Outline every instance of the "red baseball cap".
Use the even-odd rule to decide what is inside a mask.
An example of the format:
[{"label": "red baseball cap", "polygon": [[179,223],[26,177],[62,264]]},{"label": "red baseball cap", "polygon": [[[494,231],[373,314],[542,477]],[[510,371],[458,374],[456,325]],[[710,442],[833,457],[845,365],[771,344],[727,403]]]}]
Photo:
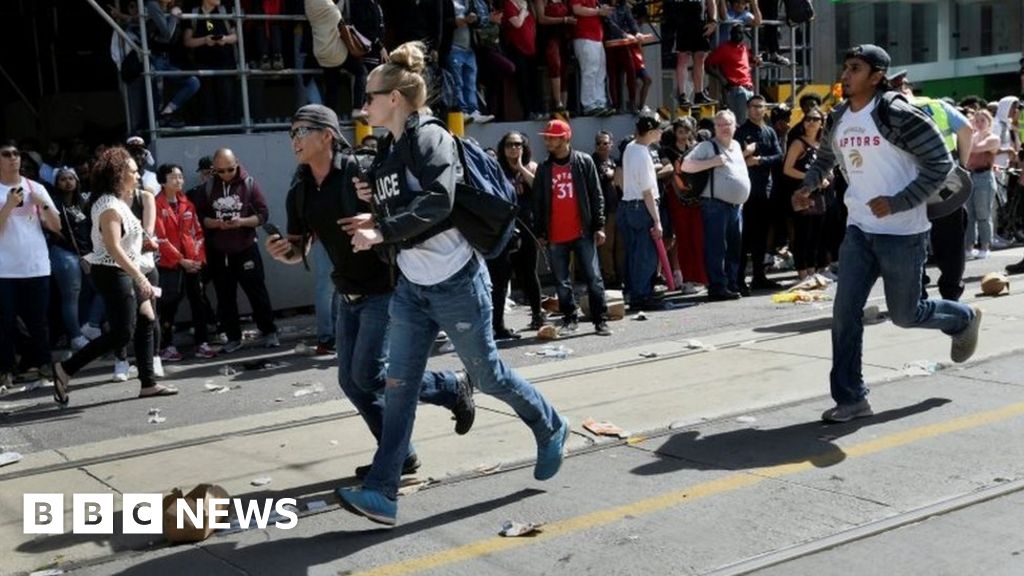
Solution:
[{"label": "red baseball cap", "polygon": [[572,139],[572,131],[570,126],[566,121],[556,119],[548,122],[544,130],[540,134],[541,136],[554,137],[560,137],[568,139]]}]

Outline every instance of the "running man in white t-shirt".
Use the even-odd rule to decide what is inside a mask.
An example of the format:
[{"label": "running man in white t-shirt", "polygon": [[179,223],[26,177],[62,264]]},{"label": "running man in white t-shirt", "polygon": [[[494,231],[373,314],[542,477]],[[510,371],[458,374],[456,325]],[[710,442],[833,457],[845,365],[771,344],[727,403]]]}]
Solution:
[{"label": "running man in white t-shirt", "polygon": [[0,391],[11,387],[15,369],[15,345],[13,337],[17,330],[17,316],[21,317],[30,337],[22,362],[25,367],[40,369],[41,376],[48,377],[52,372],[48,327],[48,313],[50,282],[50,262],[43,227],[59,235],[61,227],[55,206],[45,187],[39,183],[21,176],[21,154],[14,141],[0,143]]},{"label": "running man in white t-shirt", "polygon": [[887,306],[894,325],[938,329],[952,337],[951,359],[962,363],[971,357],[976,349],[982,309],[950,301],[921,299],[921,285],[930,225],[925,202],[938,191],[955,165],[932,119],[895,92],[889,92],[885,76],[891,62],[888,53],[874,45],[860,45],[846,52],[841,79],[846,100],[830,113],[816,163],[808,170],[803,187],[794,193],[793,204],[797,211],[810,207],[812,193],[838,163],[850,184],[844,199],[849,213],[846,233],[839,255],[839,285],[833,310],[831,392],[837,405],[821,415],[824,421],[841,422],[873,415],[862,374],[863,328],[863,308],[878,277],[883,278]]}]

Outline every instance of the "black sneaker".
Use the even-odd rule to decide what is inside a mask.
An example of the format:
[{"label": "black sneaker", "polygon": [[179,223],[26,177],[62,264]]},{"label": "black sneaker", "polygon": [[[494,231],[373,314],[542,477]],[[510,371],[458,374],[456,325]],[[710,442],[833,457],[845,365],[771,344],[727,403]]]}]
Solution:
[{"label": "black sneaker", "polygon": [[601,321],[595,324],[595,331],[597,335],[602,336],[610,336],[614,333],[609,327],[606,321]]},{"label": "black sneaker", "polygon": [[541,329],[546,323],[545,317],[542,313],[540,314],[533,315],[531,322],[526,329],[535,331]]},{"label": "black sneaker", "polygon": [[1015,264],[1008,265],[1004,268],[1008,274],[1019,274],[1024,273],[1024,260]]},{"label": "black sneaker", "polygon": [[693,104],[689,101],[684,93],[677,94],[677,106],[684,108],[690,108]]},{"label": "black sneaker", "polygon": [[509,340],[516,340],[521,339],[522,336],[511,329],[506,328],[502,328],[494,331],[494,338],[496,341]]},{"label": "black sneaker", "polygon": [[473,397],[474,390],[467,372],[463,370],[455,371],[458,388],[458,395],[454,406],[452,410],[455,423],[455,432],[459,435],[464,435],[469,432],[473,425],[475,420],[475,413],[476,409]]},{"label": "black sneaker", "polygon": [[694,99],[694,105],[700,106],[705,105],[713,105],[719,103],[710,97],[706,92],[695,94]]},{"label": "black sneaker", "polygon": [[[402,475],[414,474],[420,467],[422,464],[415,453],[408,456],[403,463],[402,470]],[[363,466],[358,466],[355,470],[355,475],[357,479],[362,480],[368,475],[373,465],[365,465]]]},{"label": "black sneaker", "polygon": [[730,301],[734,300],[738,300],[741,298],[741,294],[731,291],[727,290],[723,292],[709,292],[707,297],[709,302]]}]

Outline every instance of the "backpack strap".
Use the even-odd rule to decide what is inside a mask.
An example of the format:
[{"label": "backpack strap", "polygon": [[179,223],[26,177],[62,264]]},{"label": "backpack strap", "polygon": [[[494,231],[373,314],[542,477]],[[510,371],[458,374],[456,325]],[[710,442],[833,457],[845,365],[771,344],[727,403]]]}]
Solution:
[{"label": "backpack strap", "polygon": [[[709,178],[710,192],[710,198],[714,199],[714,190],[715,172],[715,168],[711,168],[711,173]],[[713,147],[716,156],[721,155],[721,150],[716,140],[713,137],[710,141]]]}]

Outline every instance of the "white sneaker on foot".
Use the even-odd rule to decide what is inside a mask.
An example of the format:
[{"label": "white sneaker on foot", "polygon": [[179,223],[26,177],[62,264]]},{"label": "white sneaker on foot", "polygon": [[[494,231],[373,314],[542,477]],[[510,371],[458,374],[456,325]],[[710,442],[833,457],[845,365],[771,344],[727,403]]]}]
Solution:
[{"label": "white sneaker on foot", "polygon": [[111,382],[126,382],[129,377],[129,364],[127,360],[116,360],[114,366],[114,371]]},{"label": "white sneaker on foot", "polygon": [[90,340],[84,335],[79,336],[74,338],[71,342],[71,347],[73,351],[77,351],[83,348],[88,344]]},{"label": "white sneaker on foot", "polygon": [[103,333],[99,327],[95,326],[90,323],[87,323],[80,327],[81,335],[90,340],[94,340],[99,337]]},{"label": "white sneaker on foot", "polygon": [[487,115],[483,114],[478,111],[475,111],[467,115],[473,123],[481,124],[488,123],[494,119],[494,115]]}]

